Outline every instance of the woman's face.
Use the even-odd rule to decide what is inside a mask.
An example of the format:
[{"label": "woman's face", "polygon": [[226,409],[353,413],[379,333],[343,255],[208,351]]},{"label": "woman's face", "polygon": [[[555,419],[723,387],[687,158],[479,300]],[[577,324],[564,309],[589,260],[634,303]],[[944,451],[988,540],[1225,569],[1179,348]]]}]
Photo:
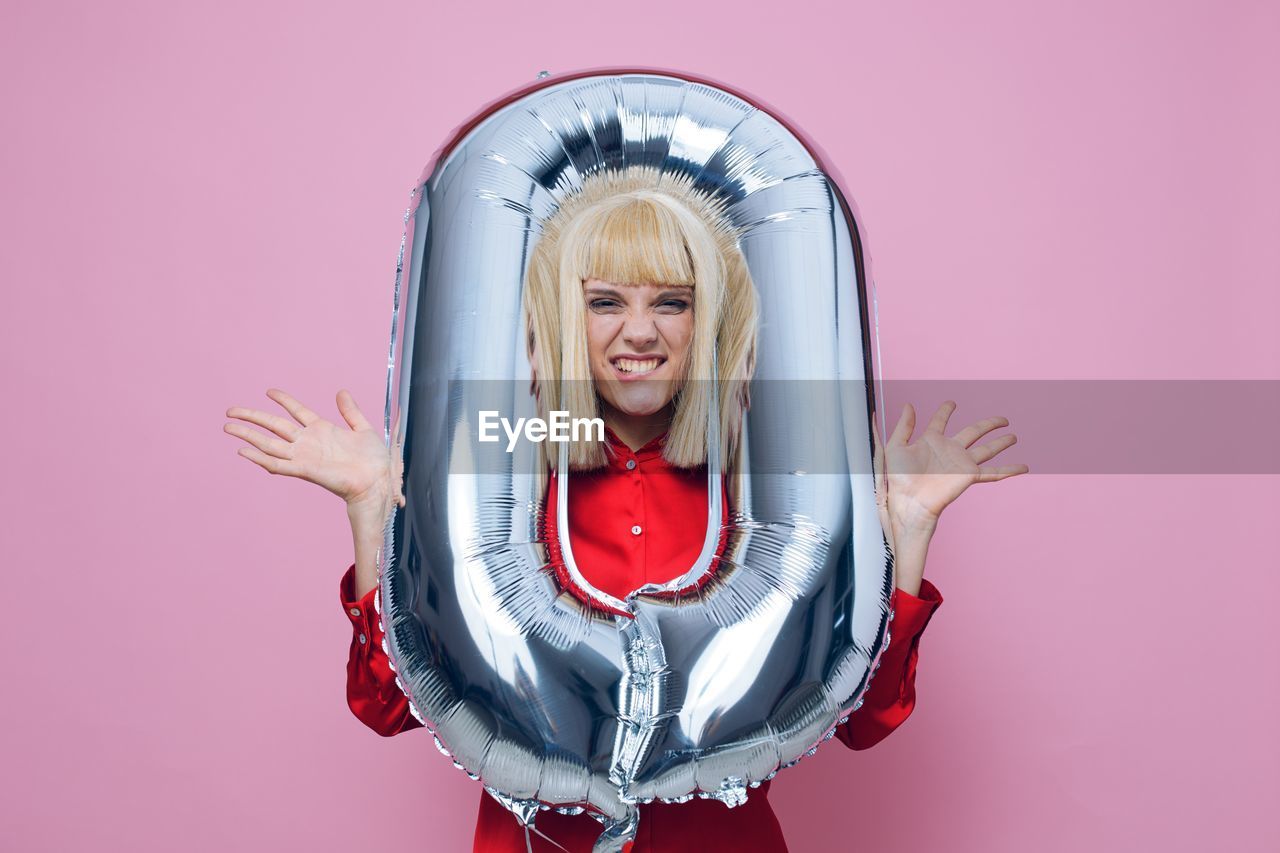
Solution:
[{"label": "woman's face", "polygon": [[588,356],[597,391],[611,407],[629,415],[640,416],[655,414],[665,408],[673,399],[689,353],[694,327],[693,287],[676,285],[620,285],[592,278],[584,282],[584,296],[586,300]]}]

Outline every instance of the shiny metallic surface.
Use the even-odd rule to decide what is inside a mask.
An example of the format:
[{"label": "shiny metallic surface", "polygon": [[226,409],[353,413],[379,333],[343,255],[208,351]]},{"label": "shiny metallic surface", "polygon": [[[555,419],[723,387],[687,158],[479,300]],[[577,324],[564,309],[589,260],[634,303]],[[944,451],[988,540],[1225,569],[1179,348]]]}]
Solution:
[{"label": "shiny metallic surface", "polygon": [[[387,433],[404,464],[405,507],[389,518],[377,603],[398,682],[444,752],[530,827],[545,807],[589,811],[605,826],[596,850],[620,850],[637,826],[636,802],[712,797],[736,806],[756,785],[813,751],[858,705],[888,638],[893,571],[874,496],[870,426],[874,401],[866,262],[856,217],[828,169],[784,121],[744,96],[673,72],[618,71],[545,79],[477,116],[438,154],[412,196],[398,272],[389,375]],[[719,454],[708,460],[709,525],[701,558],[672,584],[648,586],[623,601],[594,591],[632,618],[591,613],[555,583],[543,534],[547,481],[537,450],[476,442],[478,411],[534,416],[521,306],[525,266],[543,221],[592,174],[637,164],[689,175],[700,190],[725,198],[761,299],[760,345],[744,437],[744,466],[732,474],[728,544],[715,578],[691,595],[672,595],[705,573],[719,538]],[[567,517],[558,524],[567,567],[589,589],[573,562]],[[560,513],[567,512],[572,473],[558,477]]]}]

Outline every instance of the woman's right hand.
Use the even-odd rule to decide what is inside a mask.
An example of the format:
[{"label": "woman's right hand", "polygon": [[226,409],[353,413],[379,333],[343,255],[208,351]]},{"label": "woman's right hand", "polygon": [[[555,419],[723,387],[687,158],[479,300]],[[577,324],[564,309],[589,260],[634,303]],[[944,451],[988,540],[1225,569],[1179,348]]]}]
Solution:
[{"label": "woman's right hand", "polygon": [[384,518],[392,504],[404,505],[399,473],[392,477],[392,455],[380,432],[373,429],[348,391],[342,390],[336,395],[337,406],[347,426],[336,425],[321,417],[280,389],[268,389],[267,396],[284,408],[296,422],[270,413],[239,407],[228,408],[225,416],[266,429],[270,436],[241,423],[228,422],[223,430],[246,441],[250,446],[239,448],[238,452],[271,473],[295,477],[320,485],[345,500],[350,513],[368,514]]}]

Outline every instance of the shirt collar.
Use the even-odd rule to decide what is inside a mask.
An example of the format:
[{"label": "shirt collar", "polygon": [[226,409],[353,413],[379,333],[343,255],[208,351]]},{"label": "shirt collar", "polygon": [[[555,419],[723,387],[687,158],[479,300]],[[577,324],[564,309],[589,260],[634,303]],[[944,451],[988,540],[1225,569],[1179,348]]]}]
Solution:
[{"label": "shirt collar", "polygon": [[628,459],[633,458],[644,461],[656,458],[661,456],[668,436],[668,432],[664,432],[637,450],[633,451],[606,425],[605,430],[606,439],[613,452],[614,459],[624,462]]}]

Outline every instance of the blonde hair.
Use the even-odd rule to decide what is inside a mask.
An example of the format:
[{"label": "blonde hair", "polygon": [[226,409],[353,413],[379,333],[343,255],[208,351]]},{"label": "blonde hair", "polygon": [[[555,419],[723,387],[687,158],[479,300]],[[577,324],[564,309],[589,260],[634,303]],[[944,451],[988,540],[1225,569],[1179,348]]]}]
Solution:
[{"label": "blonde hair", "polygon": [[[534,369],[541,411],[568,411],[571,418],[601,417],[601,406],[588,363],[584,282],[592,278],[615,283],[688,285],[693,287],[694,326],[690,354],[675,397],[675,415],[662,453],[670,464],[687,469],[707,462],[706,430],[711,402],[711,377],[719,377],[721,456],[727,466],[737,448],[755,356],[758,314],[757,296],[746,261],[738,245],[738,234],[725,215],[723,202],[693,188],[691,178],[641,166],[594,174],[546,220],[528,266],[524,298],[530,359]],[[570,469],[594,469],[608,464],[604,443],[593,439],[570,442]]]}]

